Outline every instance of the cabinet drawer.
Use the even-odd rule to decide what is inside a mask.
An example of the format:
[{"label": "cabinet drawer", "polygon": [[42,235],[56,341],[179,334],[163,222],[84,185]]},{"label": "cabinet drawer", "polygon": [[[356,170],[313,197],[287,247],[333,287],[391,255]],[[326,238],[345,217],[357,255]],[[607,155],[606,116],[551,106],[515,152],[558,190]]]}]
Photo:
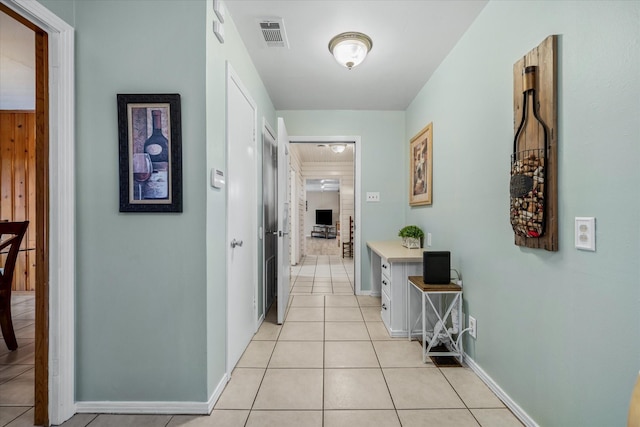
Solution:
[{"label": "cabinet drawer", "polygon": [[381,277],[381,286],[382,292],[386,292],[387,295],[391,295],[391,291],[390,289],[391,285],[391,281],[389,277],[382,274]]},{"label": "cabinet drawer", "polygon": [[383,321],[387,327],[388,328],[390,327],[391,307],[389,298],[385,292],[383,291],[381,294],[381,316]]},{"label": "cabinet drawer", "polygon": [[391,271],[390,273],[391,268],[390,264],[386,259],[382,258],[381,259],[381,269],[382,275],[387,277],[389,280],[391,277]]}]

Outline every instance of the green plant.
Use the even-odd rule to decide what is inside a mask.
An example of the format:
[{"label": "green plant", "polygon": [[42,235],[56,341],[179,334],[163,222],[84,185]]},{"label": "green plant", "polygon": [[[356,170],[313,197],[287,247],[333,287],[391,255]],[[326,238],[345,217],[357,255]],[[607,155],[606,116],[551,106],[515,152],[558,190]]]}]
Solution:
[{"label": "green plant", "polygon": [[398,236],[405,238],[411,238],[420,239],[424,238],[424,232],[417,226],[413,225],[409,225],[404,227],[399,231]]}]

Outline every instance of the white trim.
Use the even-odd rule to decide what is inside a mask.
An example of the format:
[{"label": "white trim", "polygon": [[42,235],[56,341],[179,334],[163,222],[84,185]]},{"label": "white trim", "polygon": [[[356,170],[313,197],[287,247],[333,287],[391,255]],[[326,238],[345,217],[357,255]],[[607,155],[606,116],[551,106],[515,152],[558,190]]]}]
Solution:
[{"label": "white trim", "polygon": [[77,413],[128,414],[200,414],[205,415],[209,413],[209,402],[150,402],[146,401],[130,402],[95,401],[95,402],[88,401],[86,402],[77,402]]},{"label": "white trim", "polygon": [[225,373],[219,382],[214,391],[210,397],[207,403],[207,414],[211,413],[214,407],[224,390],[227,384],[230,379],[230,377]]},{"label": "white trim", "polygon": [[77,402],[77,413],[96,413],[141,414],[188,414],[205,415],[210,414],[225,388],[229,380],[228,374],[224,374],[207,402],[150,402],[144,401],[140,402],[116,401],[95,401]]},{"label": "white trim", "polygon": [[70,418],[77,411],[74,401],[75,365],[74,355],[75,339],[75,299],[74,295],[75,279],[75,160],[74,61],[74,29],[35,0],[0,0],[5,5],[48,33],[49,107],[49,188],[50,194],[49,281],[49,421],[53,424],[60,424]]},{"label": "white trim", "polygon": [[355,295],[366,295],[370,292],[366,291],[363,294],[361,283],[361,254],[362,252],[361,245],[361,159],[362,145],[360,136],[289,136],[290,143],[309,143],[321,141],[327,143],[346,142],[355,144],[355,160],[354,183],[355,213],[355,256],[354,263]]},{"label": "white trim", "polygon": [[467,353],[464,353],[464,362],[497,396],[514,414],[526,427],[540,427],[515,401],[513,401],[506,393]]},{"label": "white trim", "polygon": [[[253,140],[252,147],[254,155],[254,164],[252,168],[249,164],[249,173],[254,173],[253,186],[246,195],[249,200],[253,200],[257,202],[258,168],[258,161],[261,165],[261,159],[258,159],[257,142],[257,131],[258,127],[257,110],[257,105],[233,68],[230,62],[226,60],[226,88],[225,113],[226,117],[225,130],[225,166],[227,173],[227,181],[229,176],[229,148],[230,144],[229,137],[229,84],[233,82],[253,109]],[[227,290],[226,295],[227,323],[225,332],[226,358],[225,364],[226,368],[226,373],[230,378],[232,370],[236,366],[230,366],[229,349],[230,349],[229,342],[229,293]],[[257,284],[258,272],[258,242],[256,241],[252,251],[253,281]],[[257,207],[251,210],[251,229],[248,234],[257,239],[258,233]],[[232,213],[229,212],[229,195],[228,188],[225,193],[226,217],[225,238],[225,242],[229,242],[229,219]],[[227,280],[226,287],[228,291],[230,285],[229,280],[230,250],[228,245],[226,245],[226,276]],[[258,322],[257,313],[257,308],[258,286],[254,287],[254,327],[256,331]]]}]

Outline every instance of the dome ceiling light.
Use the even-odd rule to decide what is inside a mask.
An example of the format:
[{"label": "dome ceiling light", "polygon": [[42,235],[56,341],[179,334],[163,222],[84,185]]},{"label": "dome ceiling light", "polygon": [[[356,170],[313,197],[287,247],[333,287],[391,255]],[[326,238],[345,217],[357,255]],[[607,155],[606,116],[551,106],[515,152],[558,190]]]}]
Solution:
[{"label": "dome ceiling light", "polygon": [[345,148],[346,150],[346,145],[344,144],[334,144],[330,146],[330,147],[333,152],[337,154],[344,152]]},{"label": "dome ceiling light", "polygon": [[372,48],[372,39],[363,33],[355,32],[346,32],[337,35],[330,40],[329,45],[329,50],[333,55],[338,63],[350,70],[361,63]]}]

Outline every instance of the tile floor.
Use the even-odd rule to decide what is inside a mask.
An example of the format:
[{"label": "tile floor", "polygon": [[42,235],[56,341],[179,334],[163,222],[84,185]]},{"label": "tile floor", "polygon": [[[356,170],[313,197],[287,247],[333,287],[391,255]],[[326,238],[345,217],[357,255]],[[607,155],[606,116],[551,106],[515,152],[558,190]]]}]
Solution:
[{"label": "tile floor", "polygon": [[[10,425],[12,426],[28,424],[11,424],[14,419],[23,418],[33,421],[34,390],[35,334],[35,294],[31,292],[13,292],[12,297],[12,317],[16,336],[18,343],[18,349],[13,352],[8,350],[2,338],[0,338],[0,426]],[[28,425],[32,425],[31,421]]]},{"label": "tile floor", "polygon": [[[421,348],[417,342],[390,338],[380,319],[380,298],[353,295],[353,261],[335,256],[307,256],[302,264],[292,269],[292,289],[287,316],[283,325],[275,324],[275,310],[271,311],[241,358],[210,416],[152,415],[110,415],[78,414],[62,425],[66,427],[128,427],[222,426],[226,427],[293,426],[300,427],[373,426],[378,427],[445,426],[522,426],[520,422],[471,370],[464,368],[439,368],[430,363],[423,364],[420,356]],[[26,414],[17,412],[0,418],[0,426],[30,426],[29,408],[25,406]]]}]

